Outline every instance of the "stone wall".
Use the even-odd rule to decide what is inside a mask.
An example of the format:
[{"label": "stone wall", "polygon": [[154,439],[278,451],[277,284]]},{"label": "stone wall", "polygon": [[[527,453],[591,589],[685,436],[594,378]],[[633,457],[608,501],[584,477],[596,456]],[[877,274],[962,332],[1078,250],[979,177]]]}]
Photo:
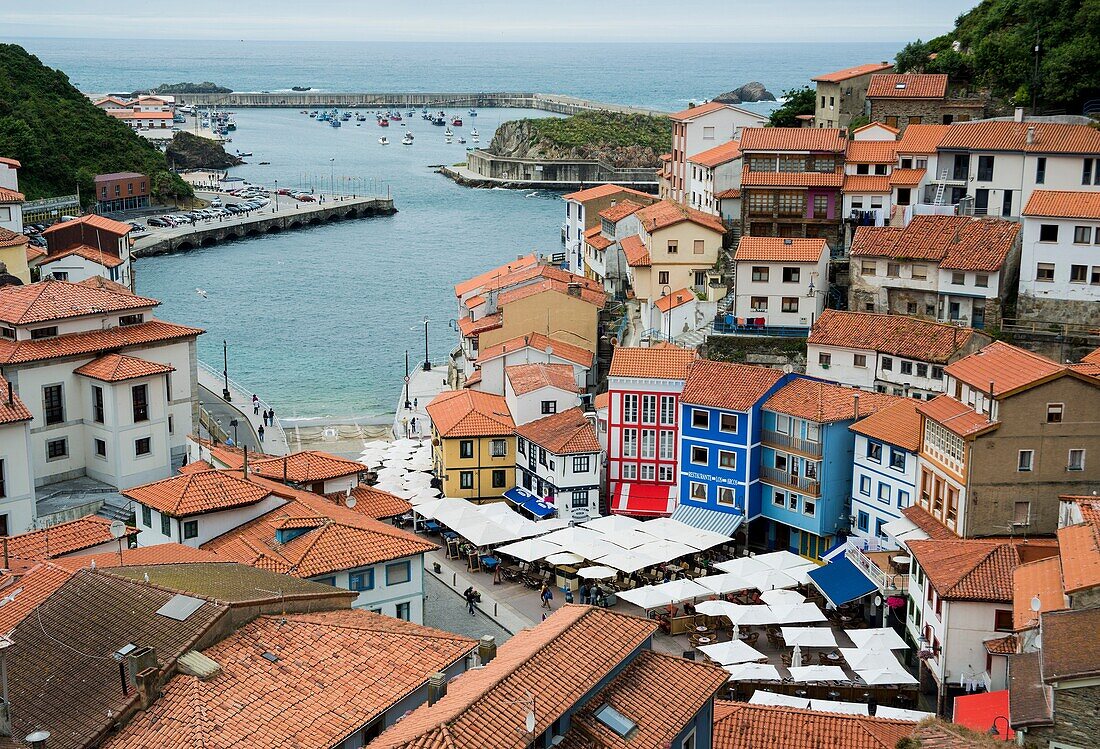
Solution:
[{"label": "stone wall", "polygon": [[935,100],[909,99],[877,99],[870,99],[870,120],[886,123],[888,117],[896,117],[898,122],[894,126],[903,131],[913,117],[921,117],[920,124],[943,124],[945,115],[951,115],[956,122],[983,118],[984,114],[984,102],[979,99],[939,99]]},{"label": "stone wall", "polygon": [[1082,747],[1095,747],[1100,736],[1100,712],[1097,708],[1100,703],[1100,685],[1074,689],[1054,689],[1054,725],[1049,734],[1049,740]]},{"label": "stone wall", "polygon": [[1077,324],[1100,328],[1100,304],[1094,301],[1084,300],[1072,300],[1036,297],[1026,294],[1020,294],[1017,304],[1017,317],[1022,320]]}]

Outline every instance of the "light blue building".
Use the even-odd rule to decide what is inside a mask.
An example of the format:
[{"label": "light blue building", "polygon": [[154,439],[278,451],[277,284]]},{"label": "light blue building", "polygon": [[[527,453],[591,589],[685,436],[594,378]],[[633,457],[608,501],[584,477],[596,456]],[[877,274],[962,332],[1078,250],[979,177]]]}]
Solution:
[{"label": "light blue building", "polygon": [[851,496],[855,435],[847,428],[854,422],[898,400],[892,396],[864,391],[802,377],[786,384],[764,402],[761,412],[761,451],[762,515],[768,520],[764,542],[768,548],[788,550],[818,561],[837,543],[843,541],[850,532],[852,511]]},{"label": "light blue building", "polygon": [[678,506],[672,517],[696,526],[732,535],[742,522],[760,515],[762,485],[759,480],[761,419],[760,404],[793,377],[777,370],[740,364],[699,360],[691,365],[681,397],[680,473]]},{"label": "light blue building", "polygon": [[920,442],[920,416],[916,409],[919,402],[906,397],[853,424],[850,428],[855,435],[852,488],[852,534],[865,540],[867,549],[898,548],[889,537],[885,524],[901,519],[903,510],[911,505],[916,494],[918,453]]}]

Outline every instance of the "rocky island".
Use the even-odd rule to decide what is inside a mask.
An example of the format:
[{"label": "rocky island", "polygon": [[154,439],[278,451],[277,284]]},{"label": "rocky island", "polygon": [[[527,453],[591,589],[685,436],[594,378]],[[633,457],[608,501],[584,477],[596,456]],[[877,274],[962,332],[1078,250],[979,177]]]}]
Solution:
[{"label": "rocky island", "polygon": [[227,153],[219,142],[184,131],[177,131],[168,145],[165,154],[170,164],[176,169],[224,169],[244,163],[239,157]]},{"label": "rocky island", "polygon": [[715,97],[713,101],[726,104],[738,104],[747,102],[776,101],[776,97],[761,83],[757,81],[753,81]]}]

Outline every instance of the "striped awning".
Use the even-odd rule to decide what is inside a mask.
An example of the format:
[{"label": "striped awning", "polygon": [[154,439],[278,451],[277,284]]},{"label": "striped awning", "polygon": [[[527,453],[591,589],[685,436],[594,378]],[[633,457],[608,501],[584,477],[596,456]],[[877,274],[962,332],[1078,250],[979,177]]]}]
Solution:
[{"label": "striped awning", "polygon": [[673,511],[671,518],[696,528],[703,530],[715,532],[732,537],[744,518],[739,512],[727,512],[703,507],[680,504]]}]

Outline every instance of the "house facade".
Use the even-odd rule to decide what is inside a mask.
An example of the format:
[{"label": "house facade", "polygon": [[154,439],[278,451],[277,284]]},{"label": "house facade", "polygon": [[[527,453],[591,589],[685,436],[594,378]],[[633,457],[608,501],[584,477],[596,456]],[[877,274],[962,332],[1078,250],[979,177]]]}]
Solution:
[{"label": "house facade", "polygon": [[566,218],[562,228],[562,238],[566,251],[570,272],[580,275],[585,275],[584,251],[585,247],[585,233],[600,225],[599,213],[619,201],[628,198],[641,205],[646,205],[654,201],[654,196],[629,188],[612,184],[604,184],[566,194],[562,197],[566,204]]},{"label": "house facade", "polygon": [[47,240],[47,255],[34,260],[34,265],[40,268],[41,277],[77,283],[99,276],[132,289],[133,279],[131,269],[132,260],[130,234],[133,228],[128,224],[94,214],[88,214],[72,221],[57,223],[47,228],[41,235]]},{"label": "house facade", "polygon": [[516,446],[515,425],[504,397],[468,389],[457,391],[447,391],[438,395],[427,406],[427,412],[432,421],[433,473],[440,482],[445,496],[479,500],[500,498],[515,484]]},{"label": "house facade", "polygon": [[893,71],[893,65],[883,62],[860,65],[817,76],[811,80],[816,84],[816,100],[813,127],[818,128],[836,128],[847,129],[853,118],[862,117],[865,113],[865,104],[868,88],[873,75]]},{"label": "house facade", "polygon": [[732,140],[738,140],[744,128],[757,128],[766,125],[766,118],[757,113],[728,104],[710,102],[670,115],[673,125],[671,149],[662,182],[661,197],[686,205],[693,189],[689,165],[691,157]]},{"label": "house facade", "polygon": [[517,457],[516,474],[518,484],[554,506],[558,517],[581,523],[600,516],[600,492],[603,463],[603,452],[597,438],[595,413],[587,414],[579,408],[570,409],[517,426]]},{"label": "house facade", "polygon": [[105,213],[148,208],[150,194],[149,181],[146,175],[134,172],[119,172],[106,174],[96,175],[94,179],[97,213]]},{"label": "house facade", "polygon": [[22,204],[25,196],[19,191],[18,170],[21,166],[20,162],[14,159],[0,156],[0,228],[6,229],[15,234],[19,235],[23,232],[22,211]]},{"label": "house facade", "polygon": [[852,424],[849,428],[855,435],[853,457],[851,513],[853,519],[851,533],[878,546],[897,547],[884,528],[887,523],[903,518],[902,512],[913,503],[916,492],[921,421],[913,399],[904,399],[889,405],[875,413]]},{"label": "house facade", "polygon": [[593,380],[594,355],[591,350],[552,339],[543,334],[531,332],[527,334],[492,345],[481,350],[473,362],[474,370],[465,381],[465,386],[472,389],[503,396],[505,392],[506,380],[505,373],[508,367],[540,363],[568,365],[572,368],[577,387],[584,390]]},{"label": "house facade", "polygon": [[978,92],[970,92],[957,86],[949,88],[948,76],[944,74],[905,74],[883,73],[872,76],[866,93],[871,121],[883,122],[904,132],[909,125],[932,124],[949,124],[983,119],[986,99]]},{"label": "house facade", "polygon": [[731,308],[736,327],[748,326],[786,327],[809,331],[824,308],[828,281],[829,248],[825,239],[742,236],[734,253],[735,273],[735,301]]}]

